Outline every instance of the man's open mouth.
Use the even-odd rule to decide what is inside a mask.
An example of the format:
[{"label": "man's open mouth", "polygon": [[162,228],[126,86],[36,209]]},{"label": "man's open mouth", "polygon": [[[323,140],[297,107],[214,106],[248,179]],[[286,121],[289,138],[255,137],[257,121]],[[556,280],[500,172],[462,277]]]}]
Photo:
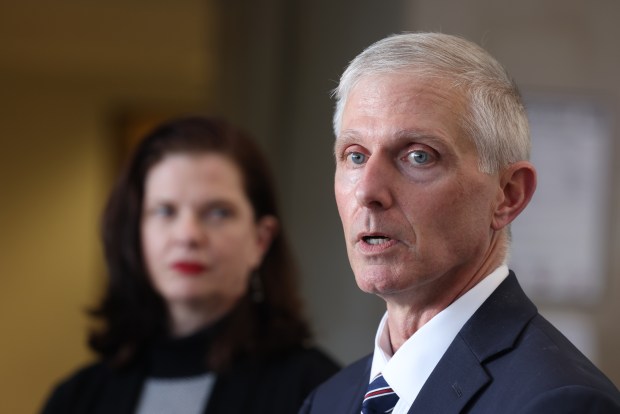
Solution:
[{"label": "man's open mouth", "polygon": [[365,236],[361,239],[365,242],[371,245],[379,245],[385,243],[386,243],[391,240],[389,237],[381,236]]}]

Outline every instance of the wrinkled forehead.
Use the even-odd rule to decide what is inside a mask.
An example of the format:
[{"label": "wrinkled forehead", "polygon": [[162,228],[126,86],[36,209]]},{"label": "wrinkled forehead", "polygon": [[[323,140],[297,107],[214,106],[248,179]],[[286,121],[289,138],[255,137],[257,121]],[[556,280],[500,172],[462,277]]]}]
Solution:
[{"label": "wrinkled forehead", "polygon": [[464,134],[463,120],[468,114],[467,100],[462,88],[457,87],[448,79],[436,77],[426,77],[408,73],[382,73],[362,77],[351,89],[343,106],[340,121],[340,126],[337,136],[342,135],[348,129],[356,126],[362,119],[386,126],[392,124],[395,129],[438,124],[456,137]]},{"label": "wrinkled forehead", "polygon": [[[436,95],[436,104],[449,107],[456,121],[462,125],[465,118],[470,117],[470,94],[463,81],[456,78],[452,75],[439,72],[430,72],[421,68],[409,67],[401,70],[376,71],[360,74],[350,80],[346,87],[340,89],[334,117],[334,131],[337,137],[340,132],[344,112],[351,97],[363,89],[367,92],[371,89],[380,94],[388,85],[397,82],[401,88],[405,88],[411,94],[409,98],[415,98],[416,90],[434,90]],[[407,97],[400,94],[399,100]]]}]

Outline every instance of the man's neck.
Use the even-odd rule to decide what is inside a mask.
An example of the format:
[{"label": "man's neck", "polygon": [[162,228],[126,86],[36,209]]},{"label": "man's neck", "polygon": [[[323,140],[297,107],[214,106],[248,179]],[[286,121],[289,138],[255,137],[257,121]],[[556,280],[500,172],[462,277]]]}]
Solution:
[{"label": "man's neck", "polygon": [[406,295],[402,294],[392,297],[388,296],[383,298],[386,302],[388,314],[388,325],[392,350],[395,352],[416,332],[429,321],[476,285],[501,265],[501,261],[492,261],[481,267],[476,272],[470,273],[472,276],[456,278],[461,283],[455,283],[454,278],[447,277],[445,283],[435,284],[429,292],[424,292],[424,289],[418,289]]}]

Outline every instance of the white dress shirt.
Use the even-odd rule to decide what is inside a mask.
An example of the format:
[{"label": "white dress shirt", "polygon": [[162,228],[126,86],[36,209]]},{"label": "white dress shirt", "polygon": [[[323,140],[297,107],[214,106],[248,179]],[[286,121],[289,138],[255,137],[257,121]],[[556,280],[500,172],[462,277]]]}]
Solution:
[{"label": "white dress shirt", "polygon": [[384,314],[379,326],[375,341],[375,348],[369,381],[381,372],[388,383],[400,398],[392,414],[406,414],[412,405],[422,387],[447,349],[463,326],[467,321],[508,275],[508,269],[506,265],[501,265],[472,288],[425,324],[417,331],[392,355],[392,350],[389,339],[388,314]]}]

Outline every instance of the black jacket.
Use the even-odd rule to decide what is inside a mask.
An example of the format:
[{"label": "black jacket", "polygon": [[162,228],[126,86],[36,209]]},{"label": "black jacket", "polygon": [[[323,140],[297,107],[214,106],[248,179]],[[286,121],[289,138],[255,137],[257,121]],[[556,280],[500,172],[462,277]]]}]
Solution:
[{"label": "black jacket", "polygon": [[[209,414],[227,413],[276,414],[296,413],[310,391],[337,371],[339,366],[317,349],[296,348],[269,360],[252,360],[238,361],[225,374],[219,374],[204,413]],[[205,369],[199,368],[205,357],[204,347],[197,353],[195,344],[190,346],[195,349],[188,352],[186,343],[182,343],[180,353],[177,346],[156,346],[141,359],[130,367],[122,371],[115,370],[103,362],[93,364],[82,369],[59,385],[53,392],[43,409],[42,414],[134,414],[146,377],[169,377],[198,374]]]}]

